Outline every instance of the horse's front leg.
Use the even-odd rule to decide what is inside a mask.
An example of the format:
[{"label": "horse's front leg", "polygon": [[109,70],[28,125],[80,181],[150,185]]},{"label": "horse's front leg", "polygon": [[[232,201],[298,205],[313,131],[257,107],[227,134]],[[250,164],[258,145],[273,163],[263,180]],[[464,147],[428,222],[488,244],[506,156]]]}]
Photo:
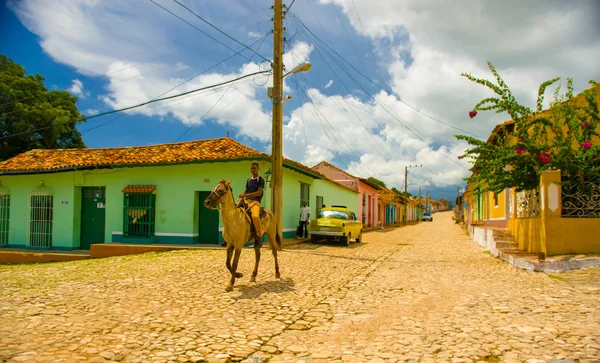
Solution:
[{"label": "horse's front leg", "polygon": [[234,249],[233,245],[228,243],[227,245],[227,249],[226,266],[227,270],[231,273],[232,273],[232,269],[231,260],[233,256],[233,253]]},{"label": "horse's front leg", "polygon": [[255,265],[254,270],[251,277],[250,282],[256,282],[256,278],[258,271],[259,264],[261,256],[261,247],[257,245],[255,247],[254,245],[255,255]]},{"label": "horse's front leg", "polygon": [[235,277],[240,277],[244,276],[240,273],[236,273],[237,268],[238,266],[239,258],[241,254],[241,248],[236,248],[235,251],[233,259],[233,263],[231,267],[231,279],[229,284],[226,288],[227,293],[228,292],[233,290],[233,286],[235,282]]}]

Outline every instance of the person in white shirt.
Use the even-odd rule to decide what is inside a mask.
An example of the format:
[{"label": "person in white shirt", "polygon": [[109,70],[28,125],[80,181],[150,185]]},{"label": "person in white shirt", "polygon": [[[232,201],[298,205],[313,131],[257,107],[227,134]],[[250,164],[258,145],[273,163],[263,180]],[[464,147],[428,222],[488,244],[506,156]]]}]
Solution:
[{"label": "person in white shirt", "polygon": [[300,221],[299,219],[300,225],[301,235],[296,238],[301,239],[302,239],[302,232],[304,235],[304,239],[308,238],[308,229],[307,227],[309,223],[310,219],[310,213],[311,213],[310,209],[307,205],[307,201],[302,201],[302,206],[300,209]]}]

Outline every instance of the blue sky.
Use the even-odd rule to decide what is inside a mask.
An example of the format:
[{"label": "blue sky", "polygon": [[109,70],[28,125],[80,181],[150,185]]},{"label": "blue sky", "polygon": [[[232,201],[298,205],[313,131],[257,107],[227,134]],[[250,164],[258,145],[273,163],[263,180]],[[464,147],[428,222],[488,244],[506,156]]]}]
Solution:
[{"label": "blue sky", "polygon": [[[506,119],[507,115],[483,114],[472,120],[466,115],[475,103],[491,93],[459,76],[463,72],[490,79],[486,61],[490,59],[522,102],[532,106],[539,83],[554,77],[574,77],[576,92],[585,88],[587,79],[599,80],[600,72],[594,62],[600,57],[599,26],[593,15],[598,13],[599,5],[590,0],[567,7],[560,1],[532,1],[505,6],[473,1],[463,8],[431,1],[406,0],[382,3],[376,7],[368,0],[297,0],[286,18],[287,37],[285,63],[288,68],[307,60],[314,65],[308,73],[286,77],[285,94],[293,97],[284,106],[284,154],[310,166],[326,159],[358,176],[377,176],[390,186],[403,187],[405,165],[423,164],[411,172],[408,190],[417,191],[419,184],[435,198],[443,196],[451,200],[468,172],[466,162],[456,159],[466,147],[451,136],[463,129],[486,138],[494,125]],[[147,0],[123,2],[12,0],[0,8],[0,32],[11,35],[0,37],[0,51],[25,67],[28,72],[46,76],[46,87],[71,91],[79,96],[78,107],[86,116],[147,101],[235,53]],[[236,85],[142,108],[115,120],[115,115],[98,117],[79,127],[88,147],[131,146],[220,137],[229,132],[231,137],[259,150],[270,152],[270,104],[265,92],[272,79],[258,77]],[[187,0],[182,3],[238,40],[253,45],[255,51],[269,60],[272,56],[270,0],[239,1]],[[228,80],[260,69],[259,57],[246,51],[187,83],[168,95]],[[237,52],[243,48],[170,0],[154,0],[161,5]],[[345,61],[340,60],[324,43],[335,50]]]}]

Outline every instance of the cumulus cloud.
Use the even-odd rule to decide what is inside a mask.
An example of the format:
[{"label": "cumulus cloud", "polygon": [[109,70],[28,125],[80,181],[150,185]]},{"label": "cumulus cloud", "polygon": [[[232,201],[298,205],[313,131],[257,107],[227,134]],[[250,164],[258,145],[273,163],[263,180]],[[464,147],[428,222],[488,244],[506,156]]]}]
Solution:
[{"label": "cumulus cloud", "polygon": [[88,116],[90,116],[97,115],[99,112],[99,110],[95,109],[86,109],[83,113]]},{"label": "cumulus cloud", "polygon": [[[521,103],[533,106],[539,84],[557,76],[574,78],[576,93],[584,89],[588,79],[600,80],[600,39],[599,4],[592,0],[573,2],[543,0],[491,2],[467,1],[460,5],[430,0],[379,1],[375,7],[371,0],[320,0],[315,6],[316,16],[335,5],[353,27],[348,29],[351,38],[370,42],[377,58],[377,81],[384,90],[378,89],[355,73],[355,77],[368,86],[369,93],[352,82],[346,90],[333,74],[327,73],[312,85],[303,74],[284,78],[284,92],[294,95],[294,100],[284,105],[289,114],[284,126],[284,155],[311,165],[326,159],[359,176],[375,176],[398,188],[404,183],[404,166],[418,164],[424,167],[412,169],[409,176],[410,189],[414,191],[421,185],[430,185],[442,188],[460,183],[470,164],[456,158],[467,146],[453,137],[461,129],[486,138],[494,125],[509,116],[481,112],[474,120],[466,114],[480,100],[492,92],[459,76],[464,72],[488,79],[492,78],[485,62],[491,60]],[[188,47],[179,47],[171,42],[173,35],[191,31],[189,27],[158,8],[140,0],[116,3],[85,0],[47,2],[40,0],[10,0],[9,5],[26,27],[39,36],[42,49],[58,62],[74,67],[81,74],[100,77],[106,80],[106,93],[100,97],[107,106],[118,108],[146,101],[182,83],[194,73]],[[134,110],[143,115],[176,120],[190,126],[203,124],[201,117],[238,128],[240,134],[263,142],[269,140],[271,111],[266,93],[271,81],[262,76],[242,82]],[[261,67],[254,61],[219,67],[184,84],[166,95],[188,91],[257,71]],[[310,59],[319,45],[302,38],[301,31],[294,43],[286,46],[284,61],[287,70]],[[325,38],[313,13],[303,13],[306,4],[298,3],[293,11],[315,31]],[[322,22],[328,35],[346,39],[345,31],[336,20]],[[223,12],[239,10],[225,2],[209,1],[203,11]],[[220,60],[231,55],[231,51],[217,47],[206,51]],[[237,31],[239,37],[259,38],[260,34],[242,26]],[[147,52],[158,44],[171,55],[166,59]],[[84,85],[73,82],[72,89],[85,95]],[[316,69],[328,69],[324,63],[313,60]],[[339,51],[350,43],[332,42]],[[361,69],[360,57],[349,60]],[[333,63],[335,71],[342,73],[339,64]],[[289,18],[290,30],[295,26]]]},{"label": "cumulus cloud", "polygon": [[[325,96],[315,93],[315,104],[327,117],[323,117],[337,132],[339,141],[325,136],[327,125],[323,126],[321,134],[309,138],[320,145],[320,154],[310,154],[302,149],[302,134],[298,132],[300,114],[294,110],[290,124],[288,152],[308,162],[308,157],[325,158],[325,152],[334,152],[338,158],[340,166],[359,175],[376,175],[392,185],[403,184],[403,166],[422,162],[424,166],[411,172],[416,177],[440,187],[459,183],[468,173],[469,164],[457,159],[467,145],[454,139],[453,134],[465,134],[458,128],[486,138],[494,125],[508,118],[507,114],[480,113],[475,119],[468,118],[467,113],[480,100],[491,95],[491,91],[460,76],[464,72],[483,78],[493,79],[485,61],[492,62],[522,104],[534,106],[539,84],[557,76],[574,78],[575,90],[579,92],[588,86],[587,79],[600,79],[600,69],[596,64],[600,54],[600,23],[596,20],[600,5],[593,1],[579,2],[576,6],[559,1],[470,2],[457,7],[454,3],[441,4],[435,1],[407,0],[378,3],[378,7],[366,0],[320,0],[321,6],[338,6],[346,14],[356,33],[371,40],[381,58],[386,83],[381,85],[389,92],[381,91],[364,101],[355,100],[358,109],[368,110],[369,117],[352,116],[351,107],[336,103],[340,96]],[[306,105],[303,109],[304,125],[311,123],[318,128],[317,111]],[[358,134],[358,127],[369,132],[366,136]],[[552,97],[546,97],[546,106]],[[364,125],[355,124],[359,119]]]},{"label": "cumulus cloud", "polygon": [[83,98],[84,98],[89,95],[89,91],[86,91],[82,82],[78,79],[74,79],[72,82],[71,86],[67,89],[70,93],[78,97]]}]

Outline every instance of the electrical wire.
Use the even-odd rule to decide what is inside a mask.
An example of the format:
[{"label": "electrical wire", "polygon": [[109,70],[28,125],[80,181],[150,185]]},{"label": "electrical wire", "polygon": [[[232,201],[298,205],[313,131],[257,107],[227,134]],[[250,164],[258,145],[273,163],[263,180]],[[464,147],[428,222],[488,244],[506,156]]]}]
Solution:
[{"label": "electrical wire", "polygon": [[[184,81],[155,97],[155,99],[162,96],[187,83],[191,81],[201,75],[213,69],[239,54],[245,51],[247,49],[243,49],[230,56],[208,68],[198,73]],[[128,116],[125,114],[121,114],[115,118],[106,122],[103,124],[89,129],[82,132],[82,134],[94,130],[112,123],[123,117]],[[250,46],[254,46],[256,44],[260,41],[264,41],[264,39],[271,33],[267,33],[262,37],[253,42]]]},{"label": "electrical wire", "polygon": [[[343,66],[325,49],[325,50],[338,66],[367,94],[384,110],[399,121],[404,127],[414,135],[427,146],[431,147],[428,142],[424,138],[424,136],[420,135],[416,129],[412,130],[409,126],[384,104],[375,97],[358,82],[347,69]],[[309,33],[305,32],[306,36],[318,45],[323,46],[324,42],[321,40],[300,21],[297,17],[292,14],[292,17],[298,21]],[[448,156],[442,153],[441,155],[443,156],[453,163],[463,168],[468,168],[461,164],[459,164],[454,160]],[[343,58],[336,52],[325,44],[325,46],[335,52],[339,57]],[[345,59],[342,60],[349,64]],[[351,64],[350,66],[355,69]],[[358,70],[355,71],[359,72]]]},{"label": "electrical wire", "polygon": [[[328,48],[335,54],[344,62],[348,64],[355,72],[364,78],[378,88],[392,95],[392,93],[383,87],[373,81],[373,79],[365,75],[353,66],[348,60],[343,57],[336,51],[330,47],[322,41],[321,42],[324,46]],[[399,101],[408,107],[428,118],[432,119],[432,120],[457,130],[474,136],[481,139],[486,139],[470,132],[447,123],[425,113],[410,105],[404,101],[398,98],[398,102]],[[292,14],[292,18],[293,17],[311,34],[316,38],[319,39],[298,17]]]},{"label": "electrical wire", "polygon": [[[183,138],[187,134],[199,123],[202,121],[223,98],[232,87],[233,83],[230,83],[228,87],[219,98],[204,114],[204,115],[200,118],[175,140],[176,143]],[[246,67],[249,63],[244,65],[237,76],[239,78],[244,71]],[[267,37],[264,37],[258,47],[259,50]],[[232,103],[231,101],[226,107]],[[235,96],[234,100],[238,98]],[[251,60],[252,58],[254,56],[251,56]],[[222,109],[219,113],[223,110]],[[239,98],[239,93],[238,96]]]},{"label": "electrical wire", "polygon": [[[153,103],[170,99],[176,98],[197,92],[205,90],[238,81],[258,74],[263,74],[271,71],[258,71],[237,78],[212,85],[203,87],[189,91],[179,94],[166,97],[158,98],[151,100],[147,101],[143,103],[122,108],[101,113],[91,116],[86,119],[91,119],[115,113],[133,109],[147,105]],[[14,135],[9,135],[0,138],[1,140],[16,136]],[[31,132],[40,131],[49,127],[42,128],[29,131]],[[74,121],[77,122],[86,118],[84,115],[84,118]]]},{"label": "electrical wire", "polygon": [[266,61],[270,60],[266,58],[255,51],[251,48],[236,39],[220,29],[199,15],[177,0],[172,0],[176,3],[185,9],[196,17],[224,35],[237,43],[245,47],[261,58]]}]

